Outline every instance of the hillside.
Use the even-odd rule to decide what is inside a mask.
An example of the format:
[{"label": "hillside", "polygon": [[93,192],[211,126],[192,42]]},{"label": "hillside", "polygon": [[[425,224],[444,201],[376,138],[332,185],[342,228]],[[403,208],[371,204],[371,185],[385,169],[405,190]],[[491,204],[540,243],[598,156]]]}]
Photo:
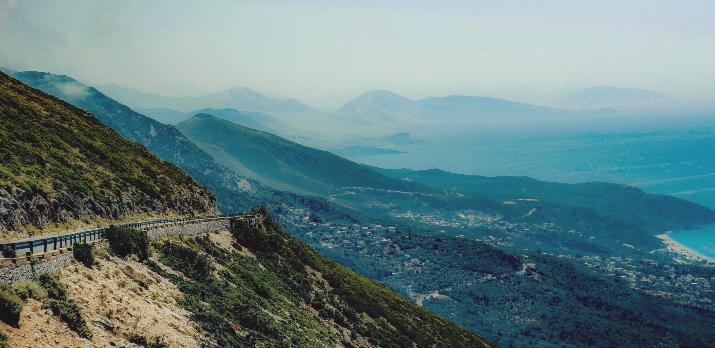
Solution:
[{"label": "hillside", "polygon": [[264,113],[243,111],[231,108],[215,109],[207,108],[191,112],[184,120],[186,120],[197,114],[209,114],[225,120],[245,127],[267,132],[276,133],[283,132],[292,128],[275,117]]},{"label": "hillside", "polygon": [[76,262],[61,272],[58,280],[66,290],[68,299],[76,304],[89,332],[90,338],[84,341],[55,317],[42,310],[38,301],[46,301],[41,291],[34,291],[25,304],[18,327],[11,327],[0,322],[0,330],[7,332],[11,346],[40,345],[64,345],[125,346],[130,342],[141,345],[157,342],[170,346],[244,347],[248,346],[271,347],[488,347],[493,346],[479,336],[416,305],[391,290],[330,261],[287,234],[263,211],[256,211],[261,217],[257,223],[233,222],[230,231],[219,231],[198,237],[164,237],[151,241],[149,258],[145,263],[119,257],[102,245],[95,250],[97,264],[90,268]]},{"label": "hillside", "polygon": [[[463,238],[450,238],[443,235],[421,235],[400,230],[396,232],[370,230],[369,234],[352,231],[339,232],[296,228],[292,233],[312,245],[321,253],[392,288],[432,311],[469,328],[504,347],[546,347],[555,346],[578,347],[703,347],[715,338],[715,315],[711,304],[714,297],[708,285],[703,285],[705,291],[693,291],[690,284],[696,282],[708,283],[715,273],[712,268],[689,265],[673,266],[659,263],[646,264],[633,261],[629,264],[617,264],[618,274],[628,278],[600,275],[598,269],[584,267],[583,260],[529,252],[520,248],[510,253],[486,243]],[[631,281],[630,268],[642,271]],[[603,269],[616,260],[603,258]],[[583,258],[592,262],[594,258]]]},{"label": "hillside", "polygon": [[44,92],[55,96],[77,107],[88,111],[95,115],[101,122],[115,130],[128,139],[140,143],[163,160],[173,163],[188,173],[195,180],[208,188],[216,195],[218,208],[223,212],[230,213],[248,209],[256,204],[255,198],[261,189],[252,182],[240,176],[218,163],[208,154],[195,145],[173,126],[160,123],[135,111],[103,94],[94,88],[84,85],[69,77],[40,72],[27,71],[17,73],[13,76],[25,83]]},{"label": "hillside", "polygon": [[134,110],[141,114],[149,117],[161,123],[169,125],[174,125],[190,117],[191,116],[187,114],[173,109],[165,108],[147,108],[133,107],[133,111]]},{"label": "hillside", "polygon": [[139,214],[185,214],[214,212],[214,196],[178,168],[157,158],[140,145],[126,140],[118,133],[105,126],[91,114],[27,86],[4,74],[0,74],[1,89],[0,94],[0,159],[0,232],[30,226],[40,228],[49,223],[66,223],[74,220],[103,218],[116,219]]},{"label": "hillside", "polygon": [[355,163],[327,152],[307,147],[271,134],[244,127],[207,114],[200,114],[177,125],[178,129],[209,153],[233,170],[273,188],[311,194],[326,195],[341,193],[348,187],[367,187],[386,190],[417,191],[428,190],[427,188],[387,177]]},{"label": "hillside", "polygon": [[541,181],[526,177],[491,177],[457,174],[435,169],[418,171],[406,169],[388,169],[372,168],[381,173],[396,178],[404,178],[436,188],[468,194],[491,200],[503,201],[521,197],[539,200],[537,201],[581,208],[589,208],[601,215],[608,216],[628,223],[646,227],[656,233],[669,229],[685,228],[715,222],[715,212],[703,206],[671,196],[648,194],[637,188],[624,185],[596,182],[569,184]]}]

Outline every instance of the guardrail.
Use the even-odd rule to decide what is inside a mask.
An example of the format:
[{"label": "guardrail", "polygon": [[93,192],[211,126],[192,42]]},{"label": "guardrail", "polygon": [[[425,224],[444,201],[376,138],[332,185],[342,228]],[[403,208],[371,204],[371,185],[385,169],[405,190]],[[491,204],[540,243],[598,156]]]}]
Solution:
[{"label": "guardrail", "polygon": [[[41,237],[21,241],[0,243],[0,258],[4,258],[6,250],[11,251],[16,257],[29,256],[34,255],[36,250],[42,250],[42,253],[46,253],[50,250],[58,250],[66,248],[79,242],[83,242],[94,241],[105,238],[108,227],[74,232],[61,235]],[[237,215],[225,215],[206,217],[194,217],[156,220],[114,225],[120,228],[127,228],[143,230],[150,228],[176,224],[195,223],[241,217],[251,218],[252,216],[242,214]],[[19,251],[28,251],[22,256]]]}]

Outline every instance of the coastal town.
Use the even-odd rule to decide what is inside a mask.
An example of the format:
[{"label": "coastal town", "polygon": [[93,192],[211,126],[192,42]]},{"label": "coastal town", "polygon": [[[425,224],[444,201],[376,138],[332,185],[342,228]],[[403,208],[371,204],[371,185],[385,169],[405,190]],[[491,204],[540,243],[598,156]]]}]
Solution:
[{"label": "coastal town", "polygon": [[[572,260],[582,264],[595,273],[625,284],[632,289],[652,295],[671,299],[679,303],[708,310],[715,310],[715,272],[710,261],[684,251],[683,247],[674,247],[672,240],[661,249],[652,251],[652,259],[645,258],[614,256],[584,255],[576,256],[568,254],[543,252],[545,254]],[[350,249],[359,254],[366,255],[375,250],[397,249],[397,254],[400,254],[399,246],[395,247],[393,239],[405,234],[394,226],[386,226],[379,224],[353,224],[316,221],[307,209],[283,206],[279,218],[281,223],[297,233],[303,240],[317,246],[321,249]],[[555,233],[560,231],[550,223],[533,224],[522,222],[508,222],[497,216],[470,211],[459,212],[450,216],[403,211],[393,213],[394,217],[406,219],[422,224],[441,228],[443,234],[445,229],[458,230],[471,230],[478,228],[494,232],[510,232],[508,233],[494,233],[472,238],[497,247],[513,248],[516,236],[521,234],[550,232]],[[397,268],[397,272],[423,269],[426,261],[405,253],[401,258],[402,262]],[[422,299],[423,295],[415,292],[413,298]],[[576,231],[568,231],[574,236],[583,237]],[[457,234],[455,238],[466,238],[464,234]]]}]

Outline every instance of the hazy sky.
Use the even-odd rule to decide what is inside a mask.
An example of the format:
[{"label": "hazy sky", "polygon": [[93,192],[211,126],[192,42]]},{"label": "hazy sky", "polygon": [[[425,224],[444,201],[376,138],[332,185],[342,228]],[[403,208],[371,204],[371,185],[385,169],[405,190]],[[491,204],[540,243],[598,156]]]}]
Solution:
[{"label": "hazy sky", "polygon": [[659,90],[686,99],[715,99],[715,0],[656,0],[388,1],[64,1],[0,0],[0,65],[66,74],[94,84],[114,83],[169,95],[203,94],[234,86],[245,86],[275,95],[294,97],[326,109],[368,89],[388,89],[413,98],[431,95],[465,94],[497,96],[539,103],[566,91],[593,85],[611,85]]}]

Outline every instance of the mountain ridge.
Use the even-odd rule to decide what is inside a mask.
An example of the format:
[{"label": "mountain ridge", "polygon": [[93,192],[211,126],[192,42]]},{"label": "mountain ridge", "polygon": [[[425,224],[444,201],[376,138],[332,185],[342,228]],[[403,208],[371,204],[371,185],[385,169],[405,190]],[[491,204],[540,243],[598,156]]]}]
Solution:
[{"label": "mountain ridge", "polygon": [[30,225],[40,228],[49,223],[65,223],[73,220],[101,218],[116,219],[136,214],[147,214],[211,212],[216,208],[213,195],[172,164],[163,161],[151,154],[142,146],[128,141],[100,122],[92,115],[52,96],[31,88],[0,72],[2,106],[0,149],[0,182],[2,186],[0,230],[15,229]]},{"label": "mountain ridge", "polygon": [[[337,189],[352,186],[363,186],[364,180],[368,180],[374,187],[388,189],[408,189],[414,186],[373,172],[329,152],[310,148],[279,137],[272,134],[255,130],[241,126],[208,114],[199,114],[177,125],[180,130],[195,142],[202,145],[204,149],[216,157],[230,160],[236,171],[250,171],[249,177],[267,184],[279,184],[278,189],[292,189],[298,192],[327,195],[335,193]],[[332,173],[327,181],[319,182],[313,178]]]},{"label": "mountain ridge", "polygon": [[[94,88],[86,86],[69,77],[40,72],[20,72],[13,75],[20,80],[46,93],[54,95],[80,108],[90,111],[104,124],[116,130],[128,139],[142,144],[159,157],[176,165],[214,192],[217,198],[218,208],[224,212],[231,213],[251,208],[256,201],[249,195],[262,189],[256,184],[227,169],[185,137],[180,131],[173,126],[164,124],[138,113],[126,106],[108,97]],[[76,93],[66,93],[72,90]]]}]

